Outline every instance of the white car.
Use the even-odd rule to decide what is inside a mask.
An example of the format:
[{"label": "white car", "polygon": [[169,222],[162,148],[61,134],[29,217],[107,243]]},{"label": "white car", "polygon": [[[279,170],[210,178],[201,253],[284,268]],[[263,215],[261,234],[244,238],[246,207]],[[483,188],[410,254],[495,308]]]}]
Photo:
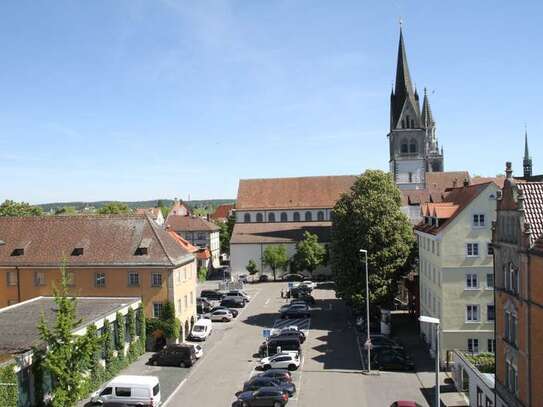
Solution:
[{"label": "white car", "polygon": [[190,345],[194,348],[195,354],[196,359],[200,359],[203,355],[203,349],[201,345],[197,344],[192,344]]},{"label": "white car", "polygon": [[312,289],[315,289],[316,287],[316,283],[310,280],[306,280],[302,282],[301,285],[304,285]]},{"label": "white car", "polygon": [[210,319],[212,321],[230,322],[233,318],[233,314],[229,311],[225,309],[219,309],[207,314],[206,313],[206,318]]},{"label": "white car", "polygon": [[284,351],[282,352],[270,357],[262,358],[259,363],[263,370],[274,369],[282,369],[295,370],[299,367],[301,363],[300,359],[299,352],[295,351]]}]

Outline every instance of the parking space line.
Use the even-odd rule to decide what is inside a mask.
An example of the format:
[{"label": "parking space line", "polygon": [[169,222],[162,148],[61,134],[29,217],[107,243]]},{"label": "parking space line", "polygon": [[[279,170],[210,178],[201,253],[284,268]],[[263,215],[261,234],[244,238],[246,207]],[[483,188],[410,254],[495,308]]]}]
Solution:
[{"label": "parking space line", "polygon": [[183,379],[175,389],[164,402],[162,405],[165,407],[169,402],[172,398],[184,384],[187,381],[188,375],[187,378]]}]

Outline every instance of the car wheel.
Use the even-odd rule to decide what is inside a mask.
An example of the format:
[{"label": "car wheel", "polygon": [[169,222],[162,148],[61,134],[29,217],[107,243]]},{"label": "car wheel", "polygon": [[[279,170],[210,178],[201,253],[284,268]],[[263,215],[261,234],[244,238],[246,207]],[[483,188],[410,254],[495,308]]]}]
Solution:
[{"label": "car wheel", "polygon": [[248,403],[246,402],[242,402],[241,406],[244,407],[250,407]]},{"label": "car wheel", "polygon": [[281,407],[282,405],[280,402],[276,401],[275,403],[274,401],[273,407]]},{"label": "car wheel", "polygon": [[291,364],[288,366],[288,370],[292,371],[297,369],[296,365],[292,364]]},{"label": "car wheel", "polygon": [[181,362],[179,366],[182,368],[185,368],[186,366],[185,362]]},{"label": "car wheel", "polygon": [[267,364],[263,366],[263,370],[267,370],[271,369],[271,366],[268,364]]},{"label": "car wheel", "polygon": [[229,321],[228,318],[226,318],[226,317],[221,320],[224,322],[228,322]]},{"label": "car wheel", "polygon": [[158,366],[158,361],[154,360],[152,363],[153,366]]}]

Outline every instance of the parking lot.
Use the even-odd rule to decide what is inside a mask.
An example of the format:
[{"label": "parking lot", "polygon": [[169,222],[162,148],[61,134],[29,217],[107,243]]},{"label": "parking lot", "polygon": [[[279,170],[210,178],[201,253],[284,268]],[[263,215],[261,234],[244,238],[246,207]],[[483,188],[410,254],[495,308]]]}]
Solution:
[{"label": "parking lot", "polygon": [[264,342],[263,329],[277,328],[288,325],[299,325],[306,333],[307,339],[302,346],[303,356],[301,367],[292,373],[297,392],[288,402],[288,406],[297,407],[333,406],[337,405],[362,407],[389,406],[394,401],[401,399],[414,400],[426,407],[424,384],[431,388],[431,382],[425,379],[423,372],[383,372],[378,376],[364,376],[356,337],[347,317],[348,313],[342,301],[335,298],[335,293],[329,285],[323,284],[312,292],[317,302],[312,308],[311,319],[280,320],[278,310],[288,301],[281,298],[281,289],[286,290],[287,283],[269,283],[246,284],[245,290],[252,299],[232,322],[222,323],[213,323],[213,334],[203,343],[204,355],[192,368],[156,367],[145,365],[150,353],[131,366],[123,373],[156,375],[160,378],[163,402],[166,407],[181,406],[229,407],[242,389],[243,383],[256,373],[259,357],[257,353],[259,346]]}]

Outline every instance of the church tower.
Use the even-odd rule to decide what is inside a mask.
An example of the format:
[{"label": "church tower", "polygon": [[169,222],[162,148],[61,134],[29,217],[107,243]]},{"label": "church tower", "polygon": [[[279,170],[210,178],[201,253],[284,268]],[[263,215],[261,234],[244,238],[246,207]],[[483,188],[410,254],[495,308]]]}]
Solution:
[{"label": "church tower", "polygon": [[420,111],[419,96],[412,83],[409,71],[402,29],[400,31],[395,84],[391,94],[389,145],[390,151],[390,170],[397,185],[402,189],[425,189],[426,172],[443,172],[443,152],[439,150],[435,124],[426,90],[425,90],[422,111]]},{"label": "church tower", "polygon": [[532,176],[532,160],[529,154],[528,143],[527,134],[527,130],[525,130],[525,148],[523,162],[523,169],[524,179],[528,181]]}]

